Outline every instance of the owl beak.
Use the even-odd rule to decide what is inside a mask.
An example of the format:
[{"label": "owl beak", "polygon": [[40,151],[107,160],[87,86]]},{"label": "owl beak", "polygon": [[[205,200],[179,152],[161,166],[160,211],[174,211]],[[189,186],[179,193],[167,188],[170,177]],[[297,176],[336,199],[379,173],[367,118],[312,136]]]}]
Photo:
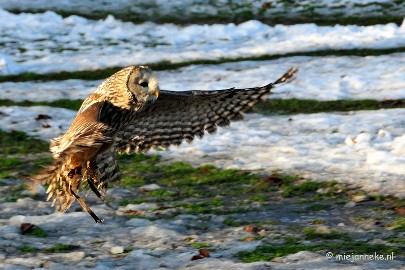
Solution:
[{"label": "owl beak", "polygon": [[159,95],[159,91],[157,88],[155,92],[154,93],[154,94],[156,97],[157,99]]}]

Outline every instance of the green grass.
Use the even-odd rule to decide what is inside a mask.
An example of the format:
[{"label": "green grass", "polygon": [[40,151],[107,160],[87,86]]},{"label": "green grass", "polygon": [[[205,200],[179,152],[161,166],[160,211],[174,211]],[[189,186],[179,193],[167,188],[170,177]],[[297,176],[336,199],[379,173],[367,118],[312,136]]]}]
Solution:
[{"label": "green grass", "polygon": [[272,198],[270,198],[263,194],[256,194],[252,196],[249,199],[250,201],[255,202],[265,202],[270,200]]},{"label": "green grass", "polygon": [[328,185],[324,182],[323,182],[304,181],[304,182],[294,185],[296,184],[292,184],[286,183],[288,184],[282,184],[283,194],[284,197],[287,197],[298,196],[308,192],[314,192],[323,187],[327,186]]},{"label": "green grass", "polygon": [[[137,12],[129,12],[124,10],[112,12],[115,18],[125,21],[130,21],[136,23],[141,23],[147,21],[151,21],[159,23],[192,24],[235,23],[240,23],[249,20],[259,20],[269,25],[282,24],[289,25],[303,23],[315,23],[321,25],[333,25],[337,24],[346,25],[365,25],[384,24],[393,22],[400,25],[404,16],[386,14],[382,15],[377,15],[364,13],[360,16],[347,16],[344,9],[336,7],[335,12],[326,15],[314,12],[314,8],[320,6],[306,5],[301,5],[303,9],[297,14],[291,15],[286,11],[280,10],[280,12],[271,12],[271,8],[262,8],[257,10],[247,5],[238,5],[228,1],[225,6],[220,6],[210,3],[210,5],[218,8],[218,13],[214,15],[196,12],[186,12],[184,9],[180,11],[185,16],[179,16],[168,14],[160,14],[158,10],[153,10],[153,15],[147,13]],[[73,12],[69,11],[56,9],[54,11],[64,17],[76,15],[95,20],[104,19],[110,14],[99,10],[91,13],[78,10]],[[48,11],[37,8],[34,10],[24,10],[24,12],[35,13]],[[392,6],[383,5],[384,3],[377,4],[385,9],[394,10]],[[7,11],[19,14],[22,12],[19,8]],[[298,3],[290,2],[290,6],[300,4]],[[361,8],[365,5],[357,5]]]},{"label": "green grass", "polygon": [[80,107],[83,101],[84,100],[74,100],[62,99],[54,101],[49,102],[43,101],[40,102],[26,101],[17,102],[9,100],[0,99],[0,106],[26,106],[24,107],[33,106],[46,106],[64,108],[78,111]]},{"label": "green grass", "polygon": [[[405,99],[377,101],[378,100],[347,100],[325,101],[312,100],[292,99],[273,99],[264,101],[254,106],[253,110],[258,113],[266,115],[285,115],[301,113],[307,114],[314,113],[339,111],[344,112],[360,110],[376,110],[380,109],[403,108],[405,107]],[[8,100],[0,100],[0,106],[41,106],[39,105],[63,108],[74,110],[78,110],[83,102],[82,100],[61,100],[50,102],[29,102],[31,101],[16,102]]]},{"label": "green grass", "polygon": [[[122,182],[116,184],[127,188],[140,187],[141,185],[155,183],[161,186],[162,189],[141,193],[133,199],[125,199],[120,202],[121,205],[132,203],[138,203],[151,201],[158,202],[163,202],[174,207],[181,207],[183,212],[191,214],[212,213],[224,213],[230,211],[223,208],[223,201],[215,196],[225,195],[238,196],[251,193],[261,189],[258,185],[257,181],[260,177],[251,173],[234,170],[221,170],[212,166],[208,166],[194,167],[187,163],[183,162],[175,162],[168,164],[162,164],[158,156],[136,155],[132,157],[126,156],[119,159],[122,172],[125,176]],[[183,202],[181,201],[189,198],[197,199],[200,201],[190,202]],[[243,184],[256,186],[251,188],[245,188]],[[233,205],[237,209],[241,210],[237,205]]]},{"label": "green grass", "polygon": [[23,161],[17,158],[11,158],[1,157],[0,155],[0,170],[10,169],[11,168],[15,168],[15,167],[24,163]]},{"label": "green grass", "polygon": [[335,254],[372,254],[376,252],[379,254],[391,254],[392,251],[396,256],[400,256],[404,254],[404,251],[399,247],[380,244],[370,244],[365,241],[356,241],[348,238],[345,240],[339,240],[326,238],[323,238],[321,242],[310,244],[303,244],[298,239],[290,237],[285,240],[284,244],[266,244],[259,247],[252,251],[246,251],[240,252],[235,256],[243,261],[248,263],[260,261],[270,261],[277,257],[281,257],[301,251],[308,251],[317,252],[324,255],[327,252],[331,252]]},{"label": "green grass", "polygon": [[22,192],[28,189],[28,185],[24,183],[24,184],[19,185],[11,187],[5,195],[3,201],[4,202],[15,202],[20,198],[28,197],[30,195],[23,195]]},{"label": "green grass", "polygon": [[49,248],[44,249],[45,252],[51,253],[55,253],[68,252],[79,248],[78,246],[62,244],[57,244],[56,246]]},{"label": "green grass", "polygon": [[38,252],[53,253],[57,253],[68,252],[79,248],[78,246],[62,244],[58,244],[54,246],[49,248],[41,249],[36,248],[26,245],[19,246],[17,249],[22,252],[29,253]]},{"label": "green grass", "polygon": [[346,234],[339,232],[335,230],[331,230],[330,232],[317,232],[316,229],[315,229],[311,227],[305,227],[303,230],[303,232],[305,239],[311,240],[316,239],[340,239],[351,240],[351,238]]},{"label": "green grass", "polygon": [[48,235],[44,230],[37,226],[33,229],[33,230],[27,233],[24,234],[26,235],[36,237],[41,237],[39,238],[45,237],[49,236]]},{"label": "green grass", "polygon": [[[159,156],[137,155],[133,156],[124,156],[119,159],[120,167],[125,178],[115,185],[127,188],[138,188],[143,185],[154,183],[158,184],[162,189],[146,192],[139,192],[132,198],[125,198],[120,201],[120,205],[137,204],[144,202],[159,202],[166,208],[177,208],[177,211],[171,213],[171,216],[181,213],[197,215],[202,214],[225,214],[251,212],[257,206],[252,206],[251,202],[259,202],[267,205],[275,195],[271,192],[280,191],[284,197],[300,197],[308,195],[319,200],[336,196],[333,190],[336,181],[323,182],[301,181],[300,176],[282,175],[275,175],[268,177],[249,172],[234,170],[222,170],[210,165],[194,167],[185,162],[162,163]],[[328,210],[330,206],[323,204],[311,204],[305,212]],[[325,196],[312,195],[320,188],[328,188],[332,190]],[[239,226],[239,221],[227,220],[223,225],[232,226]],[[271,179],[278,178],[278,185],[274,185]],[[226,196],[226,201],[221,197]]]},{"label": "green grass", "polygon": [[405,232],[405,216],[399,216],[394,219],[394,221],[389,224],[388,223],[388,228],[389,227],[398,232]]},{"label": "green grass", "polygon": [[[136,179],[132,181],[128,179],[122,183],[125,187],[134,187],[147,183],[154,183],[169,187],[197,187],[208,186],[212,184],[231,183],[236,183],[248,182],[256,177],[249,173],[235,170],[221,170],[212,166],[202,166],[196,168],[185,162],[174,162],[167,165],[160,164],[160,158],[157,156],[150,156],[141,154],[128,157],[120,158],[120,166],[124,175],[135,178]],[[156,194],[165,194],[158,190],[157,189]]]},{"label": "green grass", "polygon": [[314,224],[319,224],[317,225],[321,224],[325,224],[325,220],[321,219],[314,219],[309,221],[311,222],[309,223]]},{"label": "green grass", "polygon": [[248,263],[260,261],[270,261],[276,257],[281,257],[289,254],[293,254],[303,250],[307,250],[311,246],[299,244],[297,240],[293,238],[287,238],[284,244],[270,245],[264,245],[257,248],[253,251],[245,251],[239,252],[236,256],[241,260]]},{"label": "green grass", "polygon": [[305,208],[305,210],[313,212],[324,210],[330,210],[332,207],[330,205],[324,204],[313,204]]},{"label": "green grass", "polygon": [[247,222],[244,222],[238,219],[234,218],[228,218],[223,221],[224,226],[225,225],[231,227],[237,227],[248,224]]},{"label": "green grass", "polygon": [[38,249],[27,245],[24,245],[17,247],[18,250],[25,253],[32,253],[38,251]]},{"label": "green grass", "polygon": [[[137,204],[144,202],[159,202],[167,208],[176,208],[176,211],[169,216],[171,216],[183,213],[196,215],[201,214],[224,214],[245,212],[253,209],[241,198],[248,198],[261,199],[269,197],[269,186],[263,181],[261,176],[248,172],[233,170],[222,170],[209,165],[194,167],[187,163],[183,162],[175,162],[168,164],[162,163],[159,156],[136,155],[134,156],[124,156],[119,159],[120,168],[125,176],[123,180],[115,185],[127,188],[138,188],[143,185],[154,183],[160,185],[162,189],[146,192],[139,192],[132,198],[125,198],[120,201],[120,205]],[[228,202],[224,201],[220,196],[228,196]]]},{"label": "green grass", "polygon": [[196,203],[179,202],[174,204],[174,207],[179,207],[183,208],[183,213],[185,213],[195,215],[210,213],[219,214],[224,214],[228,212],[224,210],[223,210],[221,206],[225,203],[222,200],[218,199],[207,199],[202,202]]},{"label": "green grass", "polygon": [[134,249],[131,247],[127,247],[125,248],[124,249],[124,253],[123,251],[124,254],[132,252]]},{"label": "green grass", "polygon": [[32,153],[49,152],[49,143],[43,141],[29,136],[25,132],[15,131],[7,132],[0,130],[0,155],[17,154],[25,154]]},{"label": "green grass", "polygon": [[212,244],[207,243],[203,243],[195,242],[191,244],[192,246],[193,247],[197,249],[207,248],[212,247]]},{"label": "green grass", "polygon": [[311,113],[328,112],[341,111],[343,112],[361,110],[376,110],[380,109],[403,108],[405,107],[405,100],[402,99],[398,100],[386,100],[382,101],[372,100],[347,100],[325,101],[312,100],[292,99],[270,99],[262,102],[256,105],[254,109],[256,112],[267,115],[272,115],[306,113],[306,114]]},{"label": "green grass", "polygon": [[[171,70],[191,65],[212,64],[218,64],[230,62],[235,62],[251,60],[253,61],[278,59],[280,58],[296,56],[361,56],[382,55],[400,52],[405,52],[405,47],[397,47],[399,48],[375,49],[355,49],[333,50],[310,51],[304,52],[297,52],[284,54],[270,55],[266,55],[250,57],[227,58],[223,58],[216,60],[196,60],[186,61],[179,63],[173,63],[168,61],[164,61],[156,63],[143,63],[143,65],[148,65],[154,70]],[[68,72],[64,71],[56,73],[39,74],[35,73],[23,73],[15,75],[6,75],[0,76],[0,82],[17,82],[39,80],[45,81],[58,80],[74,79],[93,80],[104,79],[110,76],[114,73],[123,68],[124,67],[112,67],[104,69],[94,70],[76,71]]]},{"label": "green grass", "polygon": [[43,166],[51,163],[52,158],[41,158],[29,160],[24,160],[21,158],[9,158],[0,156],[0,178],[8,179],[12,179],[23,178],[28,176],[40,170]]}]

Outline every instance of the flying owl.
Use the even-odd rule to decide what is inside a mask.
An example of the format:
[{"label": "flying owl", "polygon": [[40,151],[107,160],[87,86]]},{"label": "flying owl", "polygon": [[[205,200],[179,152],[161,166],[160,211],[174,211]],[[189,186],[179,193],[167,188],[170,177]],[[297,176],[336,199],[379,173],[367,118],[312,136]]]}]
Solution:
[{"label": "flying owl", "polygon": [[117,181],[120,175],[115,153],[140,153],[158,147],[166,148],[172,145],[179,145],[184,140],[190,143],[196,136],[201,138],[206,131],[211,134],[215,132],[218,126],[228,126],[231,120],[242,119],[242,114],[250,109],[264,97],[278,84],[288,81],[296,72],[297,68],[291,68],[280,78],[274,82],[262,87],[239,89],[234,88],[212,91],[173,91],[159,90],[158,81],[148,66],[130,66],[119,71],[107,79],[84,101],[68,131],[64,135],[51,139],[50,148],[54,161],[40,173],[32,177],[32,180],[49,185],[47,190],[48,200],[53,199],[53,203],[60,212],[65,212],[75,200],[86,210],[96,223],[102,222],[78,194],[81,187],[87,185],[105,203],[104,196],[109,182]]}]

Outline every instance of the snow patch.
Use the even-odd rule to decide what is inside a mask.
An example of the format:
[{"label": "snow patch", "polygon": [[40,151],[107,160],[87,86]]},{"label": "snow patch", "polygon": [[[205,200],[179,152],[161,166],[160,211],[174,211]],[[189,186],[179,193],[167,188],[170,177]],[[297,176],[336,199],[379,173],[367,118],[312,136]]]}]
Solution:
[{"label": "snow patch", "polygon": [[77,16],[63,17],[51,11],[37,14],[12,14],[0,8],[0,43],[7,43],[2,52],[14,62],[15,68],[5,69],[4,64],[0,73],[17,74],[23,72],[48,73],[64,71],[91,70],[109,67],[170,61],[175,63],[200,59],[213,59],[247,57],[282,54],[306,51],[370,48],[393,48],[405,46],[405,29],[393,23],[383,25],[361,26],[318,26],[314,24],[286,25],[269,26],[258,21],[249,21],[238,25],[232,24],[195,25],[181,26],[170,24],[157,24],[149,22],[140,24],[119,21],[110,15],[104,20],[90,20]]},{"label": "snow patch", "polygon": [[[246,121],[232,123],[229,128],[220,128],[216,134],[197,139],[191,144],[184,143],[178,147],[172,147],[167,151],[155,153],[178,160],[183,160],[186,155],[187,160],[193,164],[210,163],[220,167],[255,170],[260,169],[270,172],[274,170],[298,174],[309,178],[322,180],[336,179],[363,188],[369,192],[405,197],[405,181],[402,177],[405,173],[404,163],[405,159],[405,122],[405,109],[392,109],[388,110],[364,111],[345,113],[324,113],[266,117],[256,114],[246,115]],[[65,131],[75,116],[75,112],[63,109],[44,107],[0,107],[0,111],[7,114],[0,117],[0,126],[6,130],[20,130],[43,139],[49,139]],[[42,128],[34,118],[39,113],[52,115],[49,124],[57,126],[59,122],[63,128]],[[136,206],[138,210],[144,210]]]}]

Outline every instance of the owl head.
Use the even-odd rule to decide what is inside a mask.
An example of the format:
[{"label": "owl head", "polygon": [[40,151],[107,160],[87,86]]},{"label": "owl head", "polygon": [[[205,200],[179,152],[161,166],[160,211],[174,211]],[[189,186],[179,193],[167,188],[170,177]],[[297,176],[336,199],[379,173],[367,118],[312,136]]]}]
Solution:
[{"label": "owl head", "polygon": [[114,105],[123,109],[139,110],[144,106],[155,101],[158,98],[159,92],[158,82],[151,69],[146,66],[130,66],[117,72],[107,79],[99,86],[95,93],[100,94],[107,98]]},{"label": "owl head", "polygon": [[152,71],[149,67],[145,66],[133,66],[129,74],[127,82],[127,88],[132,96],[133,100],[135,106],[140,105],[142,106],[146,104],[154,102],[157,98],[159,94],[158,84],[157,80]]}]

